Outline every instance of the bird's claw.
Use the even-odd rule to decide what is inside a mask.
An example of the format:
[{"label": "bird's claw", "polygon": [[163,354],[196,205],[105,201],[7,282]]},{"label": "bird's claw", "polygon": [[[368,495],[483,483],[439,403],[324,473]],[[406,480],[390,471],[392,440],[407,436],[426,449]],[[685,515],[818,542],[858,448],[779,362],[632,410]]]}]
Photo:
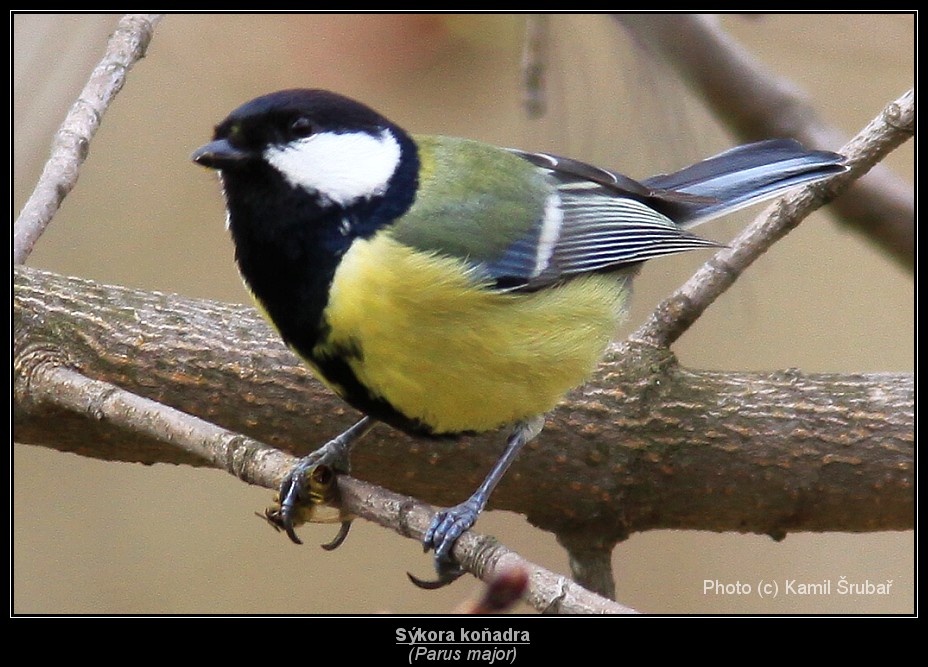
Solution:
[{"label": "bird's claw", "polygon": [[[295,544],[303,544],[295,532],[295,526],[305,521],[301,511],[304,507],[311,512],[314,508],[314,496],[312,488],[312,480],[314,476],[323,482],[331,474],[331,470],[326,466],[318,466],[303,459],[299,462],[284,479],[278,492],[279,506],[279,515],[281,527]],[[316,501],[324,501],[322,497],[316,494]]]},{"label": "bird's claw", "polygon": [[329,542],[320,545],[324,550],[331,551],[337,549],[344,541],[346,539],[352,524],[352,520],[344,520],[341,524],[338,532],[334,539]]},{"label": "bird's claw", "polygon": [[407,576],[413,584],[420,588],[427,590],[436,590],[444,587],[452,583],[462,576],[466,571],[454,562],[447,562],[440,564],[436,559],[436,569],[438,572],[438,577],[434,580],[427,580],[421,579],[412,574],[407,571]]}]

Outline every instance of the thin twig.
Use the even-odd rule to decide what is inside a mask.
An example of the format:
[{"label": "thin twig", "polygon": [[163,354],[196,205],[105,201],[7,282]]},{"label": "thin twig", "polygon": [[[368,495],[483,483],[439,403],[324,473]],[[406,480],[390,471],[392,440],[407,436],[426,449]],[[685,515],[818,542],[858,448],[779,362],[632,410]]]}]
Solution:
[{"label": "thin twig", "polygon": [[823,182],[814,183],[784,196],[764,211],[724,249],[720,251],[704,265],[680,288],[658,306],[652,314],[629,339],[659,347],[668,347],[677,340],[714,300],[730,287],[739,276],[777,241],[798,225],[802,219],[844,190],[856,179],[866,173],[887,154],[912,136],[914,129],[915,110],[914,91],[910,90],[890,104],[853,139],[839,151],[847,157],[848,171]]},{"label": "thin twig", "polygon": [[35,187],[14,225],[13,259],[17,265],[25,262],[40,237],[51,221],[64,199],[77,183],[80,168],[89,151],[90,142],[99,127],[103,115],[125,82],[129,69],[144,56],[156,25],[161,18],[159,14],[127,14],[119,22],[107,45],[103,58],[92,72],[86,85],[53,138],[51,154]]},{"label": "thin twig", "polygon": [[547,105],[547,88],[546,84],[550,35],[550,25],[549,16],[544,14],[528,14],[526,18],[525,34],[521,65],[521,73],[523,100],[523,106],[528,118],[538,118],[545,113]]},{"label": "thin twig", "polygon": [[63,366],[55,366],[40,360],[39,366],[30,373],[30,400],[79,414],[158,439],[195,456],[214,467],[223,469],[249,483],[275,489],[283,477],[280,471],[289,469],[297,460],[292,455],[267,446],[251,438],[220,427],[199,418],[130,392],[108,382],[89,378],[77,371]]},{"label": "thin twig", "polygon": [[[70,368],[47,364],[31,372],[31,399],[57,408],[90,416],[95,419],[158,438],[205,460],[213,466],[227,471],[248,483],[276,490],[282,478],[298,461],[295,457],[246,437],[102,381],[91,379]],[[636,613],[632,609],[599,596],[558,575],[527,561],[490,538],[470,531],[460,538],[453,552],[463,567],[484,581],[492,582],[514,568],[526,572],[529,580],[527,601],[541,611],[561,613]],[[436,510],[430,506],[359,480],[343,477],[339,481],[342,505],[349,514],[373,521],[402,535],[421,540]]]},{"label": "thin twig", "polygon": [[[775,75],[727,33],[714,15],[688,14],[618,14],[613,16],[635,39],[642,48],[661,57],[739,139],[749,141],[773,137],[794,137],[807,146],[834,149],[847,141],[842,133],[822,121],[804,94],[791,82]],[[833,204],[832,208],[839,220],[865,236],[909,269],[914,268],[915,234],[915,208],[912,188],[884,167],[879,167]]]}]

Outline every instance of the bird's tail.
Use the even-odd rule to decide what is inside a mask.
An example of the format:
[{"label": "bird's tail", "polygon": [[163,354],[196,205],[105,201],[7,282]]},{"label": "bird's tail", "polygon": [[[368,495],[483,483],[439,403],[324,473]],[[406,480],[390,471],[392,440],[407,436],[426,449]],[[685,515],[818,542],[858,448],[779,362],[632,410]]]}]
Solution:
[{"label": "bird's tail", "polygon": [[684,227],[690,227],[772,197],[792,187],[824,178],[845,171],[844,156],[829,151],[808,151],[793,139],[773,139],[736,147],[671,174],[661,174],[645,180],[641,183],[654,191],[653,197],[661,203],[654,208],[662,209],[678,224]]}]

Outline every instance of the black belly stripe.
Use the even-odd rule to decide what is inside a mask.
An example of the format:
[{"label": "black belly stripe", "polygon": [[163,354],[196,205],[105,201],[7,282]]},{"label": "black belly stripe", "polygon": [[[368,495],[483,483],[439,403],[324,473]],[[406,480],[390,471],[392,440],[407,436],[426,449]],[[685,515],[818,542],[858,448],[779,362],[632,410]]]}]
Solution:
[{"label": "black belly stripe", "polygon": [[436,436],[431,428],[419,420],[406,417],[384,398],[373,393],[359,381],[349,362],[352,358],[357,359],[359,354],[363,354],[358,346],[353,346],[349,349],[344,346],[334,346],[321,353],[318,348],[307,354],[297,347],[297,351],[311,362],[328,383],[337,388],[340,397],[353,407],[363,413],[411,435],[424,436]]}]

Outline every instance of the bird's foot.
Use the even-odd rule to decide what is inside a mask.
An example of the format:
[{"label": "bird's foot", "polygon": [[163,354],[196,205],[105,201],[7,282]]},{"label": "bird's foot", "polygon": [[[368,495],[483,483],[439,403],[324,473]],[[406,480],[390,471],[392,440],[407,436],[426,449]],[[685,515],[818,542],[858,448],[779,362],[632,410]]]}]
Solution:
[{"label": "bird's foot", "polygon": [[283,480],[273,505],[265,511],[264,517],[276,530],[283,530],[294,543],[303,544],[295,532],[295,528],[305,522],[341,522],[341,527],[334,540],[321,546],[325,549],[334,550],[343,542],[349,531],[352,517],[340,508],[335,473],[350,473],[349,452],[354,443],[364,437],[377,423],[371,418],[364,417],[347,430],[298,462]]},{"label": "bird's foot", "polygon": [[437,513],[423,539],[424,551],[434,550],[434,563],[438,578],[434,580],[423,580],[407,573],[411,581],[420,588],[435,589],[451,584],[466,572],[455,560],[451,551],[458,538],[475,524],[485,502],[475,495],[463,503]]},{"label": "bird's foot", "polygon": [[[320,545],[327,550],[333,550],[343,543],[350,529],[352,519],[345,515],[340,508],[335,471],[347,468],[347,462],[339,460],[323,447],[299,461],[284,479],[274,499],[274,505],[266,509],[263,516],[276,530],[283,530],[294,543],[302,544],[294,529],[305,522],[319,522],[326,523],[340,521],[341,527],[333,541]],[[325,461],[334,461],[333,465]]]}]

